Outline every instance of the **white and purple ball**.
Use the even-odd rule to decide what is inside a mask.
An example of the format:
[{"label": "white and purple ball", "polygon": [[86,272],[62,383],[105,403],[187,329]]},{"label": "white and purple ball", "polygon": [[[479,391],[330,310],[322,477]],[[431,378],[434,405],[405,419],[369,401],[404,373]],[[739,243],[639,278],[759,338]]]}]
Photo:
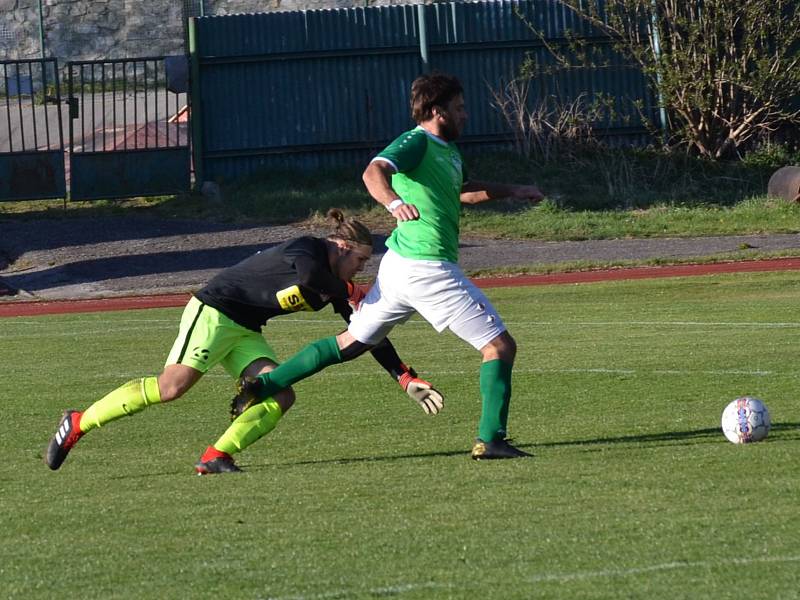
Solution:
[{"label": "white and purple ball", "polygon": [[732,401],[727,405],[722,414],[721,424],[724,435],[731,442],[735,444],[742,444],[760,441],[767,437],[771,424],[771,418],[766,405],[758,398],[746,396]]}]

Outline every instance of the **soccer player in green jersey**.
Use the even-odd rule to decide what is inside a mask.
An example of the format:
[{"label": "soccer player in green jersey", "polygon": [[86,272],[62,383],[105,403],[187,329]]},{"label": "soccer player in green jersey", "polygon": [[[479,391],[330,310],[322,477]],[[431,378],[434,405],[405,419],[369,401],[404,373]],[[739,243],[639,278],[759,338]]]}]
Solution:
[{"label": "soccer player in green jersey", "polygon": [[401,135],[373,159],[362,176],[369,193],[392,213],[398,224],[387,241],[388,251],[381,261],[377,281],[353,316],[346,332],[311,344],[270,373],[240,381],[239,408],[246,416],[249,405],[330,365],[349,360],[380,343],[394,326],[403,323],[416,311],[439,332],[447,328],[478,350],[482,357],[479,375],[482,412],[472,453],[474,459],[516,458],[529,455],[507,442],[507,424],[511,391],[511,375],[517,347],[493,305],[457,266],[460,212],[461,204],[474,204],[504,196],[538,203],[544,196],[534,185],[508,185],[467,179],[461,154],[454,142],[461,134],[467,119],[462,86],[455,77],[438,72],[416,78],[411,88],[411,111],[417,127]]},{"label": "soccer player in green jersey", "polygon": [[[357,305],[366,291],[350,279],[363,268],[372,253],[372,236],[364,225],[353,219],[346,219],[339,209],[331,209],[327,215],[336,224],[331,234],[325,239],[307,236],[288,241],[260,252],[221,272],[191,298],[184,311],[178,335],[160,376],[132,380],[117,388],[82,412],[69,410],[64,413],[45,453],[45,462],[53,471],[59,468],[72,448],[86,433],[124,416],[131,416],[154,404],[171,401],[183,396],[210,368],[219,363],[235,378],[256,376],[273,370],[278,363],[274,352],[262,335],[261,328],[271,318],[301,310],[318,311],[329,304],[348,322],[352,312],[349,303]],[[284,386],[251,410],[245,418],[241,418],[213,445],[208,447],[195,467],[200,474],[240,471],[231,455],[268,433],[296,400],[291,387]],[[373,356],[427,413],[437,413],[442,405],[443,397],[401,361],[388,340],[372,350]]]}]

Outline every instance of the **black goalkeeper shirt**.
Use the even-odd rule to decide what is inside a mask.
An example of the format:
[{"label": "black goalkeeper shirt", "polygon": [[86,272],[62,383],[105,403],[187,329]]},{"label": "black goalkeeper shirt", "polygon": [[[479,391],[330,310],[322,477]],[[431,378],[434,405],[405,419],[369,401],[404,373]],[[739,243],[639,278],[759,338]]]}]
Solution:
[{"label": "black goalkeeper shirt", "polygon": [[263,325],[272,317],[302,310],[317,311],[331,303],[336,311],[347,321],[352,311],[347,302],[347,285],[332,273],[325,240],[307,236],[294,239],[260,252],[221,272],[211,279],[208,284],[195,294],[200,301],[218,310],[237,323],[249,329],[260,332]]}]

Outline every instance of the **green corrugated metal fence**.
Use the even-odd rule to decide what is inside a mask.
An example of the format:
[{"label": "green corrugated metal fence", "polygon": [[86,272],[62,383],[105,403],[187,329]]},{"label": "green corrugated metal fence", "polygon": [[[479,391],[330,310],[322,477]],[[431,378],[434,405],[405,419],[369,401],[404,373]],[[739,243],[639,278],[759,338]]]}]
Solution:
[{"label": "green corrugated metal fence", "polygon": [[453,73],[464,82],[470,119],[462,145],[507,142],[511,136],[500,115],[491,105],[491,91],[513,77],[529,52],[542,64],[554,62],[541,40],[515,15],[516,10],[545,33],[552,43],[562,43],[567,28],[600,46],[610,62],[608,69],[580,69],[541,77],[535,88],[569,101],[584,93],[604,93],[618,99],[617,114],[606,123],[608,133],[640,140],[645,132],[629,101],[640,99],[650,112],[654,101],[643,76],[613,52],[608,42],[552,0],[493,2],[446,3],[193,18],[190,27],[190,41],[195,67],[193,110],[196,170],[200,180],[229,180],[267,168],[299,167],[314,168],[360,162],[410,125],[407,93],[413,79],[429,67]]}]

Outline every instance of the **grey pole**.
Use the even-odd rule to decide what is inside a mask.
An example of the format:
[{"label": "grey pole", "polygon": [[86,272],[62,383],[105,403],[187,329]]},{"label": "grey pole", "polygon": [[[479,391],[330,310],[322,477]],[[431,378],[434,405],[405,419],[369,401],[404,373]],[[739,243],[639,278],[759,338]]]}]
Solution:
[{"label": "grey pole", "polygon": [[430,71],[429,56],[429,51],[427,39],[427,32],[425,11],[426,7],[424,4],[418,4],[417,7],[418,18],[420,55],[423,71],[426,73]]},{"label": "grey pole", "polygon": [[657,6],[655,0],[652,3],[651,29],[652,33],[651,37],[654,56],[656,60],[656,82],[657,88],[656,92],[659,105],[659,118],[662,130],[663,141],[666,145],[669,136],[666,109],[664,105],[664,100],[661,88],[662,83],[661,68],[661,59],[660,38],[658,28],[658,21]]},{"label": "grey pole", "polygon": [[39,30],[40,52],[42,60],[45,58],[45,43],[44,30],[43,9],[43,5],[42,0],[38,0],[38,8]]}]

